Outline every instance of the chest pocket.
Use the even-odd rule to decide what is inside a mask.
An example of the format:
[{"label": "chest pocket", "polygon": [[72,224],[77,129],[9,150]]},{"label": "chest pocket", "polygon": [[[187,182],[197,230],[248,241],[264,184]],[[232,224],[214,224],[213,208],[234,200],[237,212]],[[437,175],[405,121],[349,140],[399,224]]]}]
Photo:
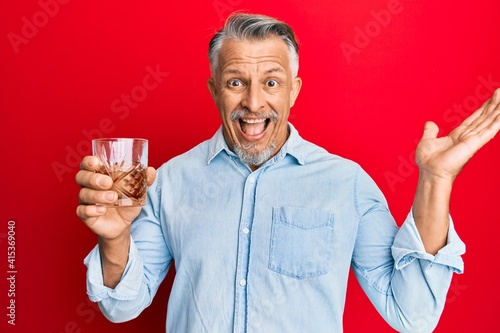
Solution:
[{"label": "chest pocket", "polygon": [[305,279],[320,276],[328,273],[329,260],[332,252],[334,216],[332,212],[315,209],[292,207],[279,207],[273,209],[273,217],[271,234],[269,263],[268,268],[280,274],[298,279]]}]

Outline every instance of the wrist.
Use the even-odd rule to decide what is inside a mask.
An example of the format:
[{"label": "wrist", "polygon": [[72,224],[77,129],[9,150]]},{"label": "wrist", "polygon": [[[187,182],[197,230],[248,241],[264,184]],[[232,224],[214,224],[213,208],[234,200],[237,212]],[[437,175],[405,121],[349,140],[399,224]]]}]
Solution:
[{"label": "wrist", "polygon": [[110,238],[98,237],[98,243],[101,254],[102,260],[106,260],[109,264],[119,265],[123,265],[123,260],[125,252],[127,258],[130,247],[130,232],[128,231],[122,233],[118,236],[114,238]]},{"label": "wrist", "polygon": [[98,239],[103,275],[103,279],[104,285],[111,288],[115,288],[120,281],[128,261],[128,255],[130,248],[130,237],[129,233],[122,233],[120,236],[112,239],[107,239],[100,237]]},{"label": "wrist", "polygon": [[450,173],[444,172],[439,173],[430,171],[430,170],[419,168],[419,176],[418,181],[419,185],[424,184],[428,186],[439,187],[451,187],[456,177],[457,176]]}]

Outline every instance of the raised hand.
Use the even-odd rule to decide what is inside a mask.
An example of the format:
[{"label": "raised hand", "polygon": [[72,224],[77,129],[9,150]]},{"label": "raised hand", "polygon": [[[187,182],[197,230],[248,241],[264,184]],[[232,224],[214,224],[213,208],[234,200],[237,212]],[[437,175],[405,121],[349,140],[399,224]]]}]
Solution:
[{"label": "raised hand", "polygon": [[481,107],[465,120],[447,136],[437,138],[439,130],[435,123],[429,122],[425,123],[424,133],[417,147],[416,156],[416,161],[419,168],[419,178],[412,211],[415,222],[426,251],[431,254],[436,254],[442,247],[446,245],[449,227],[449,206],[452,187],[453,182],[464,166],[475,153],[496,135],[500,128],[500,89],[497,89],[492,98],[486,101]]},{"label": "raised hand", "polygon": [[[140,213],[141,207],[129,207],[109,208],[101,204],[110,204],[118,199],[117,195],[114,191],[110,191],[112,184],[112,179],[108,176],[93,172],[100,167],[97,157],[92,156],[87,156],[82,160],[81,169],[76,176],[76,182],[82,187],[79,194],[79,198],[80,204],[77,208],[76,213],[81,219],[94,233],[98,235],[98,240],[102,267],[104,284],[113,289],[119,282],[128,261],[128,253],[130,245],[130,226],[135,218]],[[149,187],[152,184],[156,176],[156,172],[154,168],[148,166],[147,173],[147,182]]]},{"label": "raised hand", "polygon": [[453,181],[471,157],[483,146],[495,136],[500,129],[500,89],[497,89],[491,98],[484,103],[481,107],[465,120],[447,136],[438,138],[437,136],[439,130],[436,124],[432,122],[426,122],[424,130],[424,134],[417,147],[416,156],[416,161],[421,173],[425,173],[429,176]]},{"label": "raised hand", "polygon": [[[77,183],[82,187],[79,194],[79,198],[80,204],[77,208],[76,213],[89,228],[101,238],[111,240],[121,235],[130,225],[135,218],[140,213],[141,207],[130,207],[108,208],[102,205],[111,203],[117,199],[117,195],[114,191],[110,191],[112,184],[112,179],[108,176],[93,172],[100,166],[97,158],[93,156],[87,156],[82,160],[81,169],[76,176]],[[151,185],[155,178],[156,173],[154,169],[149,167],[147,171],[148,177],[148,185]]]}]

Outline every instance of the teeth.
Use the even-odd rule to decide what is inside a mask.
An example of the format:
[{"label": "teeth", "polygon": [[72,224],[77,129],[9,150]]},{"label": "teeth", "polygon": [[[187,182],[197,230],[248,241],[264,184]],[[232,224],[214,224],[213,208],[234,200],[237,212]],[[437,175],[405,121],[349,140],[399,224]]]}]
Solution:
[{"label": "teeth", "polygon": [[259,135],[263,133],[265,131],[268,118],[240,118],[240,124],[241,130],[245,133],[249,135]]},{"label": "teeth", "polygon": [[264,118],[262,119],[242,119],[243,122],[251,124],[260,123],[265,122],[267,120]]}]

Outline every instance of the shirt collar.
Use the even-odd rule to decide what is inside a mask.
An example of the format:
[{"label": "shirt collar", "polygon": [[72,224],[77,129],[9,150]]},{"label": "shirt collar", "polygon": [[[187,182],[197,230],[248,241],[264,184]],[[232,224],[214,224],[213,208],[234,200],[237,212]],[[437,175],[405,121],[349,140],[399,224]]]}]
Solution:
[{"label": "shirt collar", "polygon": [[[276,162],[282,159],[288,154],[294,157],[300,165],[304,165],[306,159],[305,157],[306,153],[304,145],[304,141],[300,136],[298,132],[292,124],[288,122],[289,132],[290,132],[289,137],[278,153],[272,159]],[[236,154],[229,149],[223,135],[222,125],[208,142],[208,148],[207,165],[220,153],[224,151],[231,156],[236,156]]]}]

